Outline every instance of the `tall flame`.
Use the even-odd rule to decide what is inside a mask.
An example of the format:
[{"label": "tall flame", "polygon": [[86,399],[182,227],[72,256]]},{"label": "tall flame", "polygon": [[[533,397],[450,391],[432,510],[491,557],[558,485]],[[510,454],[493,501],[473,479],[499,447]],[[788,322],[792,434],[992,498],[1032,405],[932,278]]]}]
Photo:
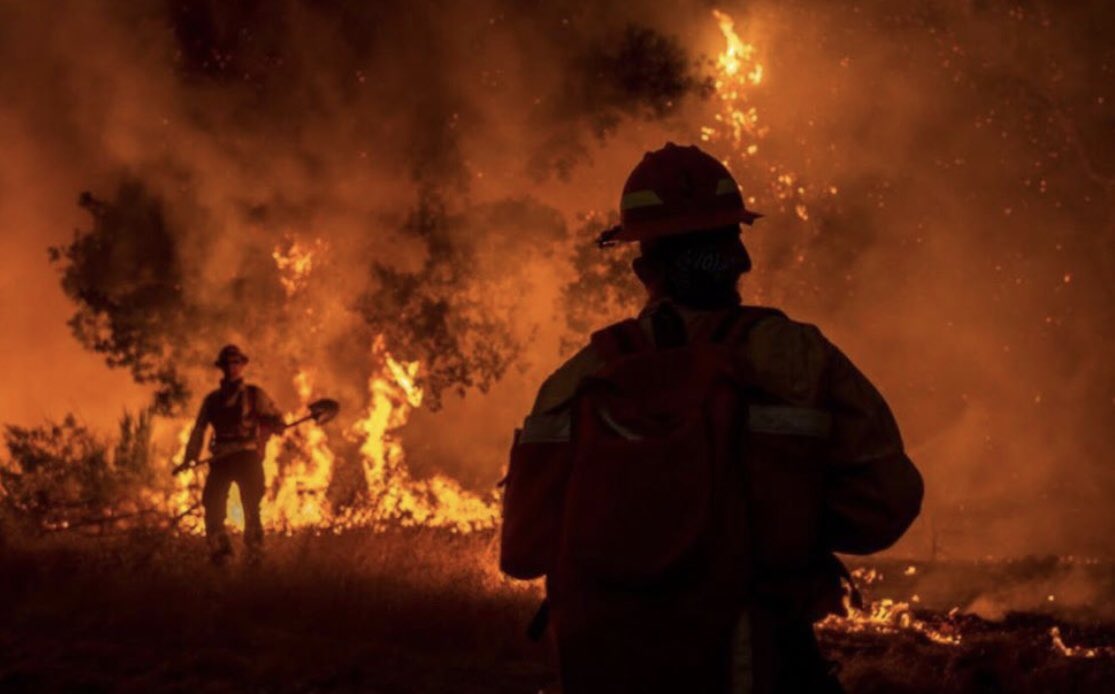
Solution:
[{"label": "tall flame", "polygon": [[[297,528],[318,526],[326,523],[330,516],[329,505],[326,495],[332,476],[335,457],[329,447],[326,433],[321,427],[311,426],[294,433],[284,442],[273,439],[268,444],[264,462],[265,482],[268,491],[262,511],[262,519],[266,527],[290,531]],[[293,380],[296,391],[303,406],[308,404],[314,392],[312,374],[304,369],[297,372]],[[279,454],[284,448],[290,455],[280,470]],[[288,419],[297,415],[291,414]]]},{"label": "tall flame", "polygon": [[[400,433],[414,410],[423,404],[423,391],[419,385],[420,363],[395,359],[381,337],[374,341],[369,359],[374,366],[368,385],[368,400],[361,417],[340,435],[357,445],[366,488],[355,505],[334,509],[328,494],[337,460],[326,430],[312,423],[269,441],[263,461],[266,491],[260,511],[265,528],[273,532],[289,532],[300,529],[340,529],[362,525],[382,529],[392,526],[430,526],[465,532],[493,528],[499,519],[496,493],[481,497],[464,489],[455,480],[439,474],[425,480],[414,479],[408,467]],[[324,244],[318,240],[307,244],[296,240],[272,254],[289,299],[306,287]],[[199,519],[201,471],[191,470],[179,477],[170,498],[170,508],[183,519],[182,528],[197,533],[204,531]],[[316,394],[313,369],[301,368],[292,378],[301,407],[287,414],[288,421],[299,416]],[[232,526],[243,529],[243,511],[235,487],[228,503],[228,518]],[[184,422],[180,431],[177,458],[182,458],[191,425]]]},{"label": "tall flame", "polygon": [[369,506],[355,515],[356,521],[380,527],[385,524],[441,527],[463,532],[494,527],[498,519],[498,511],[495,497],[482,498],[463,490],[457,482],[440,474],[424,481],[414,480],[405,464],[405,454],[396,432],[406,421],[413,409],[421,405],[423,392],[414,384],[419,366],[417,362],[399,362],[386,350],[381,339],[374,344],[373,355],[384,364],[387,377],[383,374],[374,376],[369,381],[370,400],[366,414],[353,428],[364,437],[360,449],[368,491]]}]

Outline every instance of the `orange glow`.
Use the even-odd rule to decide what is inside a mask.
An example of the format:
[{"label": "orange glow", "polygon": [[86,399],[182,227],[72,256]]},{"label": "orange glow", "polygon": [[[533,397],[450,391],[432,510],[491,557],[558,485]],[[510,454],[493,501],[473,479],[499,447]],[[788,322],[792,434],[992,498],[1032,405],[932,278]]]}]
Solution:
[{"label": "orange glow", "polygon": [[[848,616],[830,615],[817,623],[817,629],[856,633],[890,634],[907,633],[919,634],[935,643],[954,647],[961,643],[962,637],[958,630],[949,622],[939,625],[930,624],[914,615],[909,602],[884,599],[871,601],[862,608],[855,607],[851,601],[852,585],[845,583],[844,607]],[[861,584],[868,585],[883,578],[875,569],[858,569],[852,574]],[[915,595],[910,602],[920,602],[920,598]],[[949,614],[950,619],[956,612],[954,608]]]},{"label": "orange glow", "polygon": [[423,391],[414,384],[419,365],[415,362],[398,362],[384,347],[382,340],[376,340],[372,357],[384,365],[386,373],[375,374],[369,381],[370,401],[363,418],[354,425],[352,431],[361,440],[360,451],[367,488],[367,506],[351,513],[345,523],[383,528],[389,525],[439,527],[461,532],[492,528],[498,522],[498,506],[495,494],[483,498],[467,492],[454,480],[439,474],[427,480],[413,480],[405,463],[405,453],[396,432],[404,425],[413,409],[421,405]]},{"label": "orange glow", "polygon": [[319,238],[310,244],[294,240],[284,252],[281,246],[274,249],[272,255],[280,274],[280,280],[288,297],[292,296],[306,287],[315,264],[315,256],[324,251],[326,245]]},{"label": "orange glow", "polygon": [[[494,492],[485,497],[468,492],[455,481],[441,474],[422,481],[411,477],[399,432],[415,409],[421,407],[424,393],[419,384],[421,363],[395,359],[381,337],[375,339],[369,359],[374,366],[367,388],[367,403],[358,420],[337,435],[357,445],[364,476],[364,490],[354,505],[335,510],[328,496],[337,457],[330,443],[331,433],[311,421],[268,441],[263,461],[266,492],[260,509],[265,530],[284,533],[305,529],[337,531],[351,527],[429,526],[464,532],[494,528],[498,519],[498,497]],[[285,251],[277,247],[272,255],[289,299],[309,285],[316,259],[326,246],[320,239],[308,244],[295,239]],[[183,517],[180,527],[191,533],[203,533],[199,500],[204,473],[195,468],[178,476],[167,503],[173,515]],[[316,389],[313,369],[304,366],[291,379],[299,400],[299,408],[285,414],[288,422],[302,416],[309,402],[324,395]],[[242,531],[245,517],[235,485],[228,500],[227,521]],[[182,458],[193,422],[180,420],[176,461]]]},{"label": "orange glow", "polygon": [[[766,72],[755,44],[741,38],[735,22],[728,14],[714,9],[712,13],[723,39],[723,47],[716,56],[713,86],[718,105],[712,116],[713,123],[699,127],[699,136],[702,142],[726,144],[729,153],[722,162],[731,170],[733,163],[756,157],[761,149],[760,143],[770,132],[770,128],[761,123],[759,109],[753,102],[753,95],[757,89],[765,84]],[[775,165],[769,167],[770,191],[774,198],[784,204],[804,223],[810,220],[810,212],[804,201],[808,192],[807,187],[798,182],[799,177]],[[830,186],[825,189],[832,195],[836,195],[836,187]]]},{"label": "orange glow", "polygon": [[1115,657],[1115,647],[1108,646],[1100,647],[1068,646],[1064,641],[1059,627],[1053,626],[1050,630],[1050,636],[1054,650],[1067,657],[1092,659],[1101,656]]},{"label": "orange glow", "polygon": [[736,32],[734,22],[730,16],[718,10],[713,10],[713,15],[717,22],[725,43],[723,50],[717,55],[714,87],[721,106],[714,116],[717,125],[701,127],[700,136],[703,142],[727,140],[735,151],[749,157],[758,151],[757,141],[766,135],[766,130],[760,127],[757,109],[749,103],[748,94],[751,88],[759,85],[763,81],[764,72],[762,64],[757,61],[755,46],[743,41]]}]

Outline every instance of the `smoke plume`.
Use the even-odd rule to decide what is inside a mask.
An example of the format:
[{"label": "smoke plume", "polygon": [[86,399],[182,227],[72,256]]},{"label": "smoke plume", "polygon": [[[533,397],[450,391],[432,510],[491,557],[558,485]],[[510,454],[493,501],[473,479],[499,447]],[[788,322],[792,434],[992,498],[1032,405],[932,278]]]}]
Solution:
[{"label": "smoke plume", "polygon": [[[1102,3],[932,1],[899,6],[879,0],[848,5],[802,0],[712,6],[699,0],[680,3],[212,1],[122,3],[74,2],[0,4],[0,140],[8,156],[2,182],[4,364],[19,374],[0,402],[0,419],[25,423],[72,410],[93,421],[151,397],[164,413],[188,411],[214,377],[208,365],[223,342],[236,342],[252,355],[252,376],[282,401],[294,402],[293,372],[312,366],[316,387],[358,405],[385,350],[400,360],[418,361],[429,407],[417,412],[402,435],[418,472],[445,471],[477,487],[498,478],[510,432],[527,409],[538,383],[593,327],[636,308],[640,299],[622,257],[591,248],[592,233],[610,220],[624,176],[643,153],[667,141],[698,142],[728,162],[763,219],[745,233],[757,266],[742,286],[747,300],[778,305],[798,319],[816,323],[872,377],[891,402],[929,488],[925,515],[898,551],[913,554],[1110,553],[1115,479],[1107,462],[1115,388],[1112,364],[1115,209],[1112,12]],[[735,97],[725,85],[723,16],[753,51]],[[78,344],[118,369],[99,367]]]}]

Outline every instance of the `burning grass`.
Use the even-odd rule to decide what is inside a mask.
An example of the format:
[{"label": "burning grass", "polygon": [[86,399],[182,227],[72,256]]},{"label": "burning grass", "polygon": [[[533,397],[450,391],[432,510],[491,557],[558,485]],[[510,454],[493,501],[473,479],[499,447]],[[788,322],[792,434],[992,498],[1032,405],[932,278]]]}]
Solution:
[{"label": "burning grass", "polygon": [[[491,533],[457,534],[442,530],[403,529],[384,532],[353,530],[338,535],[305,533],[270,538],[267,562],[255,570],[238,564],[221,571],[208,566],[200,538],[157,532],[92,540],[65,535],[7,547],[0,564],[0,691],[250,691],[535,692],[555,683],[547,646],[530,643],[522,634],[539,597],[532,587],[504,582],[494,571],[495,550]],[[1115,661],[1104,647],[1115,642],[1115,622],[1080,616],[1073,621],[1052,613],[1008,613],[998,622],[937,607],[947,598],[966,598],[1012,579],[1017,587],[1054,579],[1026,563],[923,566],[908,576],[901,565],[883,564],[881,573],[894,579],[873,581],[868,600],[896,599],[914,585],[932,597],[907,611],[908,618],[932,629],[957,635],[955,643],[941,643],[899,619],[886,629],[832,625],[819,631],[826,651],[843,663],[841,677],[852,692],[1100,691],[1115,675]],[[1095,566],[1095,575],[1115,576],[1111,566]],[[968,585],[946,597],[942,585]]]},{"label": "burning grass", "polygon": [[913,564],[885,561],[852,572],[865,597],[865,606],[842,619],[830,618],[819,624],[818,633],[826,651],[842,664],[841,679],[852,692],[1053,692],[1106,691],[1115,674],[1115,651],[1105,644],[1115,643],[1115,619],[1108,608],[1115,593],[1115,566],[1110,562],[1072,558],[1044,557],[1008,561],[948,562],[933,564]]}]

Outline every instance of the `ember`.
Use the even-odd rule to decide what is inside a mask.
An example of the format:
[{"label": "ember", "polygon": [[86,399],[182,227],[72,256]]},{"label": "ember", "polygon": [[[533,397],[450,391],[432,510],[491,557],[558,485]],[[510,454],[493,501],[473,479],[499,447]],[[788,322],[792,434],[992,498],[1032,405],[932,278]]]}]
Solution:
[{"label": "ember", "polygon": [[[952,625],[949,620],[957,613],[955,609],[949,612],[945,621],[934,624],[915,616],[908,602],[897,601],[887,598],[871,601],[862,608],[854,607],[851,597],[852,589],[851,585],[846,585],[846,594],[844,600],[846,616],[829,615],[815,626],[820,630],[833,630],[852,633],[893,634],[902,632],[911,633],[923,636],[933,643],[950,646],[960,645],[962,636],[956,626]],[[910,600],[917,603],[917,595]]]},{"label": "ember", "polygon": [[1115,657],[1115,646],[1092,647],[1078,646],[1069,646],[1065,644],[1061,634],[1060,627],[1056,626],[1050,628],[1050,634],[1053,648],[1058,652],[1068,657],[1077,658]]}]

